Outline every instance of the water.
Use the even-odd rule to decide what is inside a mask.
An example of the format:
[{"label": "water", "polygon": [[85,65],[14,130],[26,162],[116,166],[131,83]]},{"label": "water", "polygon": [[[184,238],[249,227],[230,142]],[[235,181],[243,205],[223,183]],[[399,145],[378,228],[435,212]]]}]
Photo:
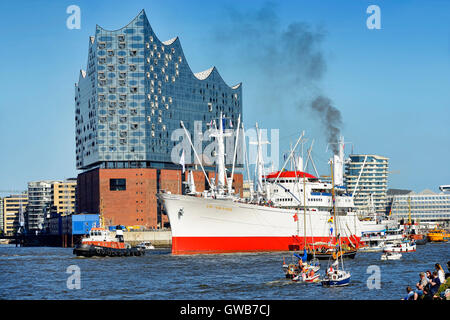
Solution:
[{"label": "water", "polygon": [[[186,299],[193,300],[224,299],[277,300],[281,299],[294,300],[310,299],[317,300],[347,300],[352,299],[375,300],[381,299],[396,300],[404,297],[406,285],[414,286],[418,281],[420,271],[434,270],[434,264],[439,263],[445,268],[447,262],[450,258],[450,243],[430,243],[424,246],[417,246],[417,252],[405,253],[400,261],[380,261],[380,253],[365,253],[359,252],[354,260],[344,260],[345,267],[352,273],[351,283],[348,287],[336,288],[324,288],[317,284],[300,284],[284,278],[281,266],[284,257],[290,257],[290,252],[174,256],[167,250],[154,250],[141,257],[118,257],[84,258],[73,256],[71,248],[30,247],[18,248],[11,245],[0,245],[0,299],[132,299],[173,300]],[[371,289],[367,288],[367,281],[371,274],[367,273],[367,268],[372,265],[379,266],[381,271],[381,289]],[[65,272],[70,265],[77,265],[80,269],[81,289],[67,289],[67,279],[72,275]],[[328,264],[324,260],[321,264],[321,274]]]}]

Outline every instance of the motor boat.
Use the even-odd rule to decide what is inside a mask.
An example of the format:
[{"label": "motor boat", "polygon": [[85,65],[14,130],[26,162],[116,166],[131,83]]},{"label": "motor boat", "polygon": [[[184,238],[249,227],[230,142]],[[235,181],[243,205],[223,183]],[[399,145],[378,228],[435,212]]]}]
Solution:
[{"label": "motor boat", "polygon": [[402,254],[398,252],[386,252],[381,255],[381,260],[400,260],[402,256]]},{"label": "motor boat", "polygon": [[135,247],[139,248],[143,250],[152,250],[156,248],[150,243],[152,242],[142,242],[140,243]]}]

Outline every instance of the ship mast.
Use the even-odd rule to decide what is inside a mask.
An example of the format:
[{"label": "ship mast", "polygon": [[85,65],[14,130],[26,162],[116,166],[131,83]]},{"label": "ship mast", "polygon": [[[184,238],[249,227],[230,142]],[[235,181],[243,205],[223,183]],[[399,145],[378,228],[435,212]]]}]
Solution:
[{"label": "ship mast", "polygon": [[304,202],[303,200],[304,208],[304,250],[306,250],[306,189],[305,174],[303,171],[303,194]]},{"label": "ship mast", "polygon": [[221,111],[219,121],[219,128],[214,130],[211,136],[216,138],[218,145],[216,159],[217,166],[218,172],[218,177],[217,179],[218,183],[218,187],[219,193],[223,192],[225,185],[225,166],[224,137],[231,135],[223,133],[223,119]]},{"label": "ship mast", "polygon": [[333,160],[330,160],[331,168],[332,189],[332,200],[334,221],[335,231],[337,241],[339,244],[339,251],[335,254],[337,254],[337,260],[339,260],[339,255],[341,258],[342,267],[344,268],[342,253],[341,242],[341,238],[337,228],[337,219],[335,201],[335,187],[333,167]]},{"label": "ship mast", "polygon": [[[261,196],[263,192],[262,185],[263,166],[264,166],[263,162],[262,151],[262,146],[263,142],[261,140],[261,131],[259,130],[258,123],[256,123],[257,143],[257,162],[256,166],[257,172],[257,191],[258,201]],[[264,144],[268,143],[265,140]]]},{"label": "ship mast", "polygon": [[408,197],[408,201],[409,211],[408,220],[410,227],[411,225],[411,200],[409,195]]},{"label": "ship mast", "polygon": [[235,147],[234,151],[232,167],[232,171],[230,180],[226,181],[228,182],[228,192],[231,196],[232,192],[232,186],[234,174],[235,166],[235,162],[237,153],[237,149],[239,140],[240,118],[240,114],[239,114],[237,127],[236,132]]}]

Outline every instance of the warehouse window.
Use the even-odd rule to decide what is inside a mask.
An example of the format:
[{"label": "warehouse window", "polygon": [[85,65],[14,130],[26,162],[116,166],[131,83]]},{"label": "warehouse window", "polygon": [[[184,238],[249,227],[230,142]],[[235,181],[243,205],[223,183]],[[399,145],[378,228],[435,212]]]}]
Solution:
[{"label": "warehouse window", "polygon": [[110,179],[110,191],[122,191],[126,190],[126,179]]}]

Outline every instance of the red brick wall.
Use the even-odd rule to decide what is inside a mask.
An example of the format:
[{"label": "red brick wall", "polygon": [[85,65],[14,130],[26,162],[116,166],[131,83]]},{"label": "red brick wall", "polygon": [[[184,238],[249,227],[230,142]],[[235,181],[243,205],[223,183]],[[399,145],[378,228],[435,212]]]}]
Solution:
[{"label": "red brick wall", "polygon": [[[170,170],[160,169],[160,190],[170,191],[172,193],[177,194],[181,194],[182,190],[182,177],[183,175],[181,170]],[[160,218],[161,222],[161,227],[168,223],[168,218],[166,214],[162,214]]]},{"label": "red brick wall", "polygon": [[[157,228],[157,203],[156,196],[157,190],[156,169],[149,169],[98,169],[84,173],[79,174],[77,180],[77,201],[78,213],[85,212],[95,213],[99,212],[100,202],[102,203],[104,220],[107,226],[120,224],[128,226],[135,225],[140,225],[150,228]],[[110,179],[126,179],[126,190],[122,191],[110,191]]]},{"label": "red brick wall", "polygon": [[[157,190],[156,183],[156,169],[100,169],[100,196],[103,206],[103,213],[106,225],[115,225],[120,224],[128,226],[135,225],[141,225],[149,228],[157,226],[157,217],[156,194]],[[126,190],[122,191],[110,191],[110,179],[126,179]]]},{"label": "red brick wall", "polygon": [[[201,171],[193,171],[193,175],[195,186],[197,192],[203,192],[205,189],[205,182],[206,184],[204,173],[203,175],[203,171],[199,170]],[[186,176],[185,181],[187,181],[187,176],[188,172],[187,171],[185,172]],[[206,186],[206,189],[209,189],[209,186]]]},{"label": "red brick wall", "polygon": [[99,209],[99,181],[98,168],[97,170],[86,172],[78,175],[77,180],[77,188],[76,197],[77,209],[77,213],[97,213]]},{"label": "red brick wall", "polygon": [[243,176],[242,174],[234,173],[233,177],[233,181],[232,185],[234,189],[236,194],[240,194],[240,197],[243,197]]}]

